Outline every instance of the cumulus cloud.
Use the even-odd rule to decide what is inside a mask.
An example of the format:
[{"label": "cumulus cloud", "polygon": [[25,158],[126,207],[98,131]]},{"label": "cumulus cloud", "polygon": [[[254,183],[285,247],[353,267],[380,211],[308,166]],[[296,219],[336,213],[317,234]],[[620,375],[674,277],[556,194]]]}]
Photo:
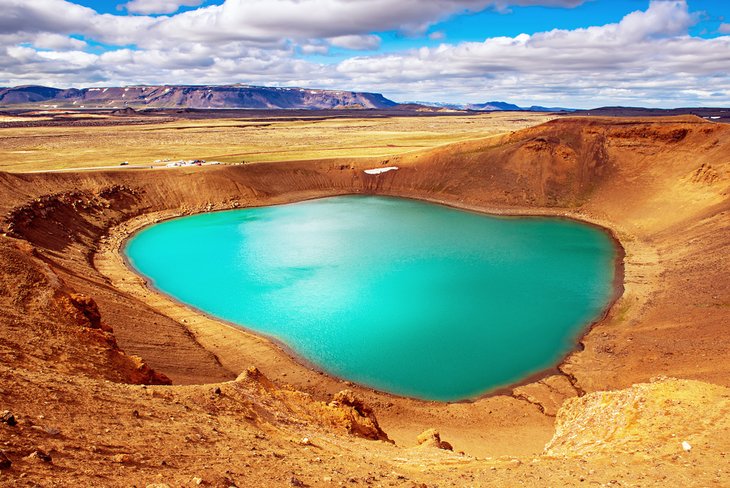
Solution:
[{"label": "cumulus cloud", "polygon": [[98,13],[92,9],[64,0],[34,0],[30,2],[23,0],[1,0],[2,12],[0,16],[0,35],[27,36],[33,34],[53,34],[66,35],[79,34],[98,41],[113,44],[132,44],[150,33],[150,29],[162,20],[143,16],[123,16]]},{"label": "cumulus cloud", "polygon": [[[19,32],[49,32],[63,34],[83,34],[108,43],[130,43],[146,47],[155,43],[185,40],[207,42],[227,41],[276,42],[286,39],[334,38],[353,35],[367,36],[374,32],[393,30],[422,32],[430,25],[456,13],[482,10],[491,6],[513,4],[576,6],[586,0],[411,0],[272,0],[225,0],[222,4],[204,7],[167,17],[104,15],[66,0],[3,0],[3,14],[0,18],[0,33]],[[182,5],[200,5],[202,0],[133,0],[125,4],[128,11],[136,13],[174,13]]]},{"label": "cumulus cloud", "polygon": [[40,33],[40,34],[33,36],[31,42],[34,47],[41,49],[62,51],[67,50],[81,50],[88,46],[85,41],[63,35],[51,33]]},{"label": "cumulus cloud", "polygon": [[283,37],[299,39],[320,38],[333,38],[368,35],[373,31],[404,30],[411,32],[422,31],[429,25],[456,12],[466,10],[480,10],[493,3],[489,0],[402,0],[395,2],[388,0],[227,0],[222,4],[183,13],[155,26],[155,30],[167,38],[175,38],[182,34],[201,41],[230,40],[273,41]]},{"label": "cumulus cloud", "polygon": [[0,15],[0,33],[4,34],[25,32],[30,33],[44,32],[51,33],[70,33],[81,32],[85,30],[90,19],[98,15],[94,10],[63,0],[34,0],[30,2],[23,0],[2,0],[2,15]]},{"label": "cumulus cloud", "polygon": [[689,37],[688,30],[697,20],[689,11],[685,1],[653,1],[646,11],[632,12],[618,23],[572,30],[558,30],[530,35],[490,38],[482,42],[467,42],[380,56],[354,57],[341,62],[337,68],[344,78],[358,81],[360,85],[387,86],[403,94],[402,84],[411,82],[413,89],[425,94],[434,87],[448,93],[444,88],[451,85],[475,101],[499,95],[504,98],[555,99],[567,93],[574,100],[581,98],[587,106],[598,95],[606,99],[632,100],[636,103],[660,103],[674,99],[697,99],[700,92],[690,89],[713,85],[712,93],[726,94],[730,84],[727,73],[730,69],[730,37],[708,39]]},{"label": "cumulus cloud", "polygon": [[583,4],[587,0],[497,0],[493,2],[494,8],[498,11],[505,13],[509,12],[511,6],[544,6],[553,7],[572,8]]},{"label": "cumulus cloud", "polygon": [[[645,11],[632,12],[617,23],[570,30],[556,30],[528,35],[489,38],[481,42],[442,43],[436,47],[395,52],[386,55],[354,56],[334,64],[315,63],[301,56],[327,53],[332,46],[352,50],[376,50],[382,40],[374,33],[395,29],[422,30],[451,14],[471,10],[535,4],[573,8],[582,0],[430,0],[228,0],[221,4],[169,16],[101,14],[65,0],[0,0],[4,7],[0,22],[0,85],[40,83],[60,86],[175,83],[249,83],[378,91],[400,100],[424,99],[479,102],[492,99],[574,106],[594,106],[601,103],[630,103],[646,105],[730,103],[730,36],[707,39],[689,36],[689,29],[697,20],[683,0],[653,0]],[[105,52],[91,50],[73,34],[115,46]],[[437,31],[430,38],[442,39]]]},{"label": "cumulus cloud", "polygon": [[730,34],[730,23],[723,23],[719,26],[718,30],[720,33],[725,34]]},{"label": "cumulus cloud", "polygon": [[330,40],[331,45],[354,50],[373,50],[379,48],[382,39],[376,35],[347,35],[345,36],[340,36],[332,38]]},{"label": "cumulus cloud", "polygon": [[587,0],[496,0],[494,3],[497,7],[504,8],[511,6],[544,6],[555,7],[570,8],[578,6],[584,3]]},{"label": "cumulus cloud", "polygon": [[204,0],[133,0],[121,6],[131,13],[150,15],[151,14],[170,14],[178,11],[182,6],[195,7],[201,5]]}]

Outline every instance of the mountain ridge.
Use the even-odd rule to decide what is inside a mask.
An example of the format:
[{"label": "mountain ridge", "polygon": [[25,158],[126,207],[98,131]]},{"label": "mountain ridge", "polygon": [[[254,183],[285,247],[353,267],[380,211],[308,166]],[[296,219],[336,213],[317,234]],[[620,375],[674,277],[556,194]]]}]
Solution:
[{"label": "mountain ridge", "polygon": [[475,103],[463,104],[459,103],[437,102],[414,101],[406,103],[428,107],[457,110],[482,111],[523,111],[546,112],[572,112],[578,109],[559,107],[549,107],[534,105],[527,107],[521,107],[515,104],[502,101],[490,101],[482,103]]},{"label": "mountain ridge", "polygon": [[60,88],[32,85],[0,88],[0,107],[11,107],[21,105],[48,106],[47,108],[111,109],[138,108],[190,108],[213,109],[217,108],[286,109],[380,109],[393,107],[398,104],[378,93],[312,89],[293,87],[270,87],[236,84],[232,85],[139,85],[122,87]]}]

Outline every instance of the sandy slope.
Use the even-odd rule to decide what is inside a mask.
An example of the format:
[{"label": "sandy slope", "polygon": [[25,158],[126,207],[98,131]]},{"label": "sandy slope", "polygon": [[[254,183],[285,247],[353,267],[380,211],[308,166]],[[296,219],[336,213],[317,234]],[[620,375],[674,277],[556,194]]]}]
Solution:
[{"label": "sandy slope", "polygon": [[[101,485],[140,486],[165,481],[178,486],[198,476],[215,485],[262,486],[364,484],[411,487],[414,482],[443,486],[560,485],[587,482],[633,486],[726,483],[730,355],[729,315],[730,127],[689,117],[660,119],[563,119],[501,137],[468,142],[388,159],[401,169],[375,176],[362,173],[374,162],[353,161],[351,165],[313,162],[157,171],[19,175],[0,174],[0,205],[7,237],[0,237],[0,349],[2,384],[0,407],[12,410],[21,421],[15,428],[0,424],[1,445],[13,466],[0,472],[0,481],[65,485],[71,479]],[[358,388],[302,367],[271,343],[201,316],[147,289],[123,264],[116,250],[124,236],[141,225],[172,215],[348,193],[401,195],[494,212],[558,214],[576,217],[610,227],[626,248],[624,293],[606,318],[583,337],[582,346],[553,373],[510,392],[467,403],[441,404],[403,399]],[[417,433],[434,426],[462,455],[415,446]],[[712,383],[665,381],[608,395],[589,392],[629,387],[661,374]],[[352,401],[326,406],[333,394],[351,387],[368,407]],[[396,446],[351,435],[377,436],[369,406]],[[51,452],[53,463],[22,458],[37,448]],[[139,387],[124,383],[165,383],[164,373],[178,386]],[[273,383],[254,373],[232,380],[253,364]],[[555,434],[554,417],[566,398],[579,396],[560,411]],[[681,439],[696,446],[688,453],[682,449]]]}]

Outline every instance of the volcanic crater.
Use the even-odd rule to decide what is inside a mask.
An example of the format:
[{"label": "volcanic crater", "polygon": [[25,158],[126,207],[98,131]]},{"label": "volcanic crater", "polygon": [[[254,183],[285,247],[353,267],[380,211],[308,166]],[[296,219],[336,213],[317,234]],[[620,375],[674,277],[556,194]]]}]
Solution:
[{"label": "volcanic crater", "polygon": [[[356,483],[377,486],[434,486],[577,485],[587,481],[642,486],[728,482],[727,456],[730,451],[730,336],[727,332],[730,301],[730,126],[687,116],[659,118],[565,118],[511,133],[387,158],[292,162],[163,170],[110,170],[75,173],[0,174],[0,212],[4,215],[0,243],[0,406],[18,421],[1,424],[0,482],[22,485],[82,483],[103,486],[193,485],[234,486],[339,486]],[[563,216],[599,225],[611,231],[624,249],[620,297],[557,368],[516,387],[467,402],[435,403],[383,394],[311,370],[272,342],[209,317],[153,291],[127,267],[120,250],[126,238],[139,228],[174,216],[348,194],[388,195],[419,199],[487,213]],[[400,168],[380,174],[363,173],[375,164]]]}]

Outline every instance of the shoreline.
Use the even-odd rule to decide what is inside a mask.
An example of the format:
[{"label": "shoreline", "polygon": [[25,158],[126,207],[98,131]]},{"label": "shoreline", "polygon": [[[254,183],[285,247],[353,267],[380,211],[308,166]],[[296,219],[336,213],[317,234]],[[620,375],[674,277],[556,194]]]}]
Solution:
[{"label": "shoreline", "polygon": [[[243,335],[244,341],[265,341],[275,354],[282,355],[296,368],[302,368],[313,374],[325,377],[335,383],[342,383],[347,388],[353,387],[390,400],[402,399],[423,404],[472,404],[484,399],[500,396],[518,397],[513,390],[517,388],[533,384],[555,375],[565,376],[580,397],[584,392],[574,377],[562,369],[573,354],[584,349],[584,339],[596,326],[607,320],[624,293],[625,265],[626,251],[615,230],[604,222],[600,222],[587,215],[567,210],[543,207],[534,209],[505,207],[499,208],[453,202],[430,197],[399,194],[395,192],[382,192],[370,193],[347,192],[299,197],[292,195],[281,195],[283,201],[226,208],[218,208],[193,212],[177,210],[154,212],[133,217],[110,229],[107,236],[115,241],[111,250],[121,261],[124,270],[140,282],[143,289],[152,293],[156,300],[141,300],[156,309],[155,305],[160,299],[171,303],[173,307],[203,318],[209,323]],[[573,347],[565,353],[555,365],[535,372],[521,380],[491,389],[481,394],[460,400],[446,401],[419,398],[383,391],[331,374],[298,354],[282,340],[254,330],[243,325],[219,318],[163,292],[150,283],[146,277],[137,271],[129,261],[124,251],[129,240],[146,227],[165,221],[203,213],[238,210],[252,208],[294,204],[306,201],[350,195],[355,196],[381,196],[414,200],[493,217],[512,218],[539,217],[569,220],[594,227],[608,236],[614,249],[612,291],[610,298],[597,318],[585,325],[573,340]],[[223,366],[235,376],[246,368],[236,371],[226,366],[227,358],[221,356],[222,351],[199,340],[199,331],[193,330],[187,320],[183,318],[179,323],[191,332],[200,346],[214,355]],[[111,251],[107,249],[94,254],[94,267],[106,277],[110,277],[97,266],[97,255]],[[322,394],[300,385],[296,388],[311,394]],[[152,214],[170,213],[161,218],[149,219]],[[122,235],[113,236],[122,227],[127,227],[132,222],[132,228],[122,230]],[[287,376],[288,372],[284,372],[282,376]]]}]

